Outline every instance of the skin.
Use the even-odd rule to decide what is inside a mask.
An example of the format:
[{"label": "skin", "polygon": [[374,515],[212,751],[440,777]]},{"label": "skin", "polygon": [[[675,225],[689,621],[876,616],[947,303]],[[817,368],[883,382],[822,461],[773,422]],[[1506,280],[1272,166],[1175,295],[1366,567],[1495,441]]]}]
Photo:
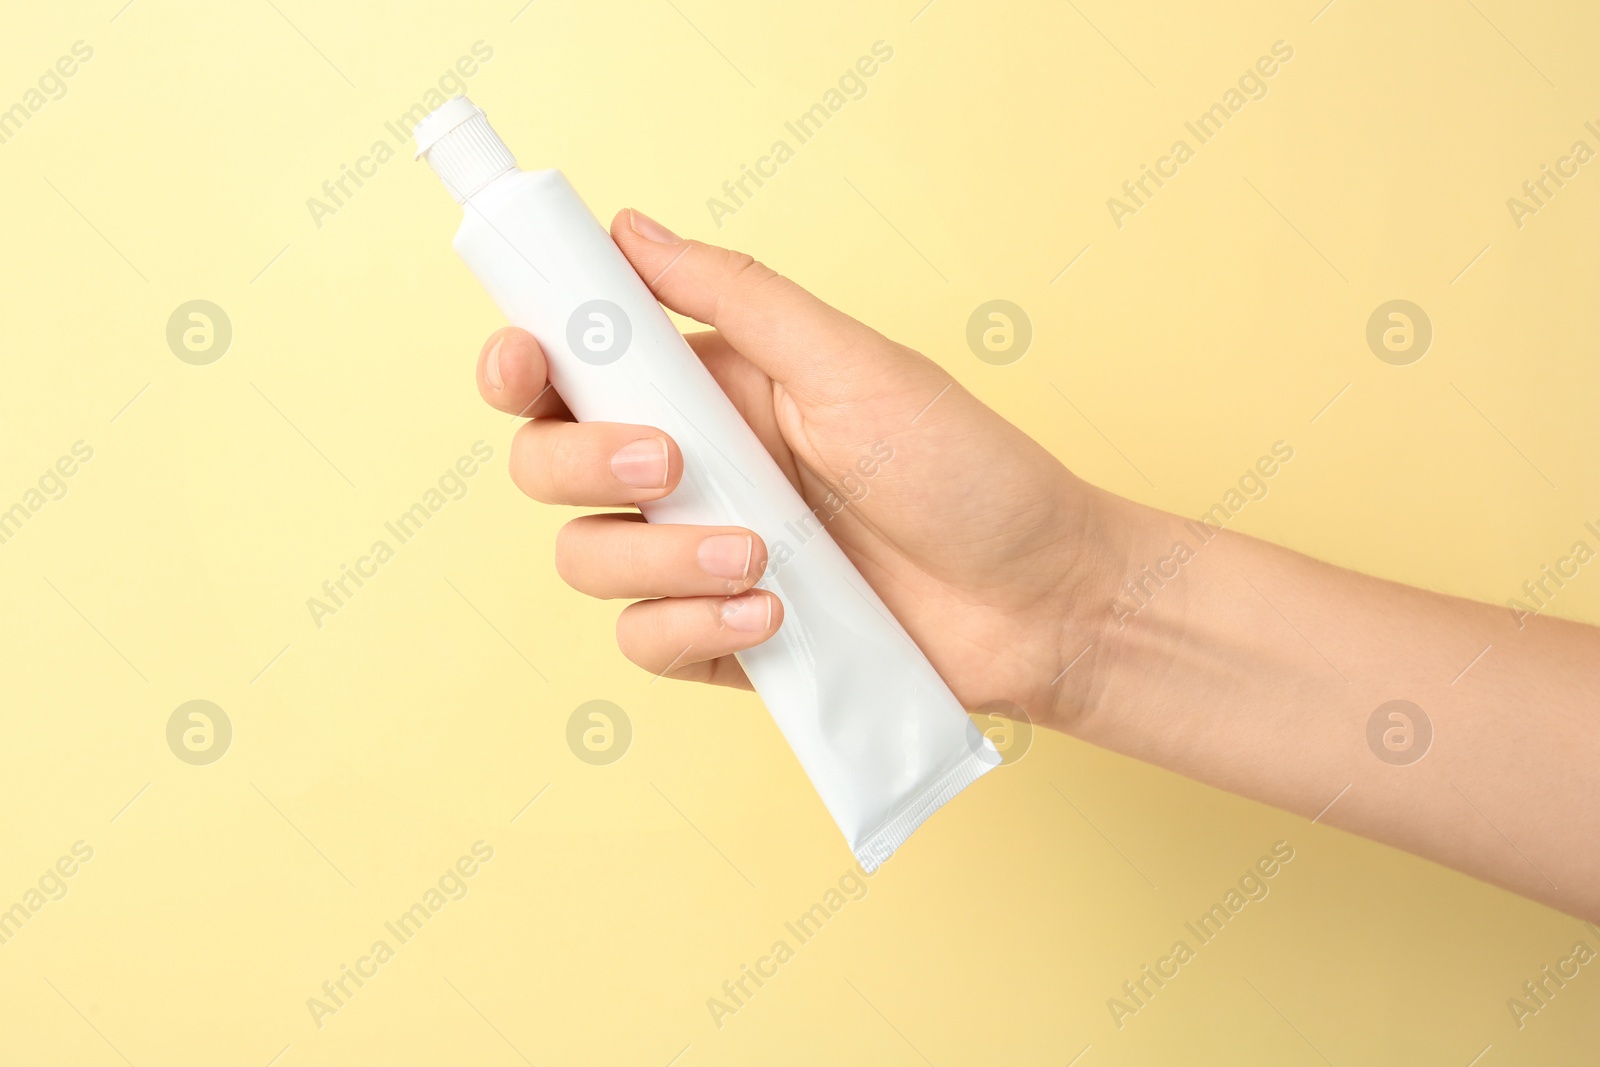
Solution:
[{"label": "skin", "polygon": [[[1201,526],[1096,489],[975,398],[933,361],[876,333],[744,254],[680,238],[638,212],[622,211],[610,235],[663,305],[713,328],[687,339],[808,503],[851,496],[838,481],[879,440],[891,443],[894,456],[827,528],[967,707],[1008,701],[1036,722],[1233,792],[1385,842],[1585,918],[1600,921],[1600,629],[1435,594],[1351,572],[1243,535]],[[636,665],[673,678],[749,687],[733,653],[759,644],[782,626],[782,603],[755,585],[766,563],[766,548],[749,530],[645,524],[636,512],[577,517],[558,536],[555,567],[572,587],[591,596],[634,600],[618,617],[617,644]],[[478,391],[497,410],[531,417],[512,442],[511,475],[523,492],[544,503],[624,508],[668,495],[683,475],[681,451],[657,428],[575,421],[547,382],[543,351],[531,335],[510,327],[491,335],[477,360]],[[1435,732],[1425,758],[1405,766],[1383,761],[1368,744],[1368,723],[1378,706],[1400,698],[1422,707]],[[1154,595],[1132,599],[1126,589],[1182,542],[1193,554]]]}]

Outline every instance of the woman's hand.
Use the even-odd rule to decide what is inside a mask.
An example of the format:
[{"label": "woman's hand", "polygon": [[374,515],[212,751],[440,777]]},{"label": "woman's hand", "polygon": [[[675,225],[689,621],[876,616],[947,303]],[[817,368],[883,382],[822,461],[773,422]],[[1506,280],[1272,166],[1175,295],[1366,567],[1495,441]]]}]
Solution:
[{"label": "woman's hand", "polygon": [[[664,305],[716,328],[689,341],[807,501],[832,519],[827,528],[969,709],[997,699],[1018,704],[1033,720],[1223,788],[1385,841],[1586,917],[1600,918],[1600,743],[1593,697],[1600,689],[1600,630],[1542,616],[1516,621],[1508,611],[1365,577],[1229,531],[1203,526],[1111,496],[1080,481],[1038,445],[970,395],[935,363],[883,337],[742,254],[677,238],[645,217],[627,211],[612,222],[614,240]],[[594,596],[643,598],[620,615],[618,641],[628,658],[657,674],[746,685],[732,653],[766,640],[783,624],[778,601],[754,587],[768,552],[749,531],[645,525],[632,513],[578,518],[560,534],[556,567],[571,585]],[[547,386],[543,354],[527,333],[500,330],[479,357],[479,390],[499,410],[535,416],[515,438],[512,476],[533,498],[553,503],[619,507],[667,496],[683,474],[678,447],[653,428],[574,422]],[[1428,726],[1419,748],[1397,756],[1376,743],[1393,707],[1407,708],[1398,727]],[[1181,572],[1138,594],[1139,610],[1112,610],[1118,596],[1134,597],[1152,562],[1183,553]]]},{"label": "woman's hand", "polygon": [[[663,305],[714,328],[687,339],[804,498],[820,514],[835,514],[826,527],[968,708],[1005,699],[1038,720],[1061,722],[1087,696],[1088,663],[1061,673],[1092,641],[1091,630],[1104,624],[1111,556],[1102,507],[1110,498],[1079,480],[1040,446],[977,400],[931,360],[878,334],[743,254],[677,237],[638,212],[624,211],[611,224],[612,237]],[[617,641],[627,658],[655,674],[724,684],[749,685],[732,654],[767,640],[782,624],[782,606],[772,594],[752,588],[768,562],[768,548],[750,530],[645,524],[636,512],[575,518],[558,536],[555,567],[571,586],[594,597],[634,599],[617,620]],[[546,503],[623,508],[669,495],[682,476],[682,453],[662,431],[650,427],[576,422],[547,383],[544,355],[531,334],[509,327],[490,336],[477,363],[478,390],[498,410],[533,417],[516,435],[510,459],[513,479],[529,496]]]}]

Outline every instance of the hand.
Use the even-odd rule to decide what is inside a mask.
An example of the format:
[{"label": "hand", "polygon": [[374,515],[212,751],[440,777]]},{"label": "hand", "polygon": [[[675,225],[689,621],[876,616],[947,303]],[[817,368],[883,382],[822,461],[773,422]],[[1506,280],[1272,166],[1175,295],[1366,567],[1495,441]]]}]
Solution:
[{"label": "hand", "polygon": [[[1103,505],[1111,499],[1076,478],[1045,450],[973,397],[933,361],[885,338],[742,253],[681,239],[637,212],[623,211],[612,221],[611,236],[663,305],[715,328],[687,339],[809,505],[838,512],[826,527],[968,708],[998,699],[1016,703],[1037,721],[1057,721],[1082,700],[1084,669],[1068,684],[1051,684],[1101,625],[1108,594],[1084,595],[1108,574]],[[782,624],[781,602],[754,586],[767,562],[767,548],[750,530],[645,524],[637,513],[577,517],[557,537],[556,570],[576,590],[596,597],[637,599],[618,617],[617,640],[625,656],[643,668],[672,677],[749,686],[732,654],[768,639]],[[621,507],[666,497],[682,477],[682,452],[658,428],[575,421],[547,383],[545,357],[531,334],[508,327],[489,337],[477,364],[478,390],[499,411],[533,416],[516,434],[510,460],[512,478],[525,493],[545,503]],[[857,471],[863,457],[877,461],[870,479]]]},{"label": "hand", "polygon": [[[1228,531],[1205,528],[1094,489],[954,382],[938,365],[837,311],[745,255],[678,238],[638,213],[620,213],[610,228],[616,243],[665,306],[715,328],[688,340],[808,503],[838,513],[826,527],[968,708],[1009,700],[1038,722],[1205,782],[1396,845],[1580,915],[1600,919],[1600,783],[1592,694],[1600,689],[1600,630],[1540,615],[1517,624],[1506,610],[1379,581]],[[556,568],[573,587],[592,596],[645,598],[622,611],[616,633],[624,654],[653,673],[725,684],[748,685],[732,654],[767,639],[782,626],[781,604],[755,586],[768,552],[749,530],[645,525],[635,513],[576,518],[558,537]],[[666,497],[683,474],[679,448],[653,427],[575,422],[546,384],[545,359],[531,335],[510,328],[492,335],[478,360],[479,391],[498,410],[533,416],[512,444],[511,474],[528,495],[549,503],[618,507]],[[1397,768],[1369,746],[1373,711],[1402,696],[1440,724],[1439,756]],[[1134,580],[1185,544],[1189,561],[1135,612],[1112,608]],[[865,455],[879,461],[871,478],[854,473]]]}]

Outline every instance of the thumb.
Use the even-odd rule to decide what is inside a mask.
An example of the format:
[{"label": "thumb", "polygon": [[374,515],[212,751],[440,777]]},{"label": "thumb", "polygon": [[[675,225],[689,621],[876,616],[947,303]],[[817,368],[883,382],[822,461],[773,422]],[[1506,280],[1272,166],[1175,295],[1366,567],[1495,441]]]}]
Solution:
[{"label": "thumb", "polygon": [[744,253],[681,238],[641,213],[630,209],[619,212],[610,226],[611,237],[658,300],[672,310],[716,328],[737,351],[804,402],[831,403],[859,394],[879,369],[900,361],[902,350],[879,333],[836,309]]}]

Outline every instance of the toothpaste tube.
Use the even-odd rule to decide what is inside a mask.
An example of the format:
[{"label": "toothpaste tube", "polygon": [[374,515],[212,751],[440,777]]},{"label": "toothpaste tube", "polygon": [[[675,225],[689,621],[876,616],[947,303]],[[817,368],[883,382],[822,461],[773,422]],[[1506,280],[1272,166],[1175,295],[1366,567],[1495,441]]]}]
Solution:
[{"label": "toothpaste tube", "polygon": [[[511,323],[533,334],[545,351],[551,383],[578,419],[648,425],[672,435],[685,457],[682,482],[669,496],[640,506],[649,522],[745,526],[773,546],[791,529],[817,523],[814,515],[564,176],[556,170],[523,171],[478,108],[456,97],[415,126],[418,157],[425,157],[465,212],[453,246]],[[817,530],[780,568],[770,568],[758,584],[783,601],[783,621],[775,636],[737,657],[866,873],[875,870],[927,817],[1001,760],[933,667],[824,528]]]}]

